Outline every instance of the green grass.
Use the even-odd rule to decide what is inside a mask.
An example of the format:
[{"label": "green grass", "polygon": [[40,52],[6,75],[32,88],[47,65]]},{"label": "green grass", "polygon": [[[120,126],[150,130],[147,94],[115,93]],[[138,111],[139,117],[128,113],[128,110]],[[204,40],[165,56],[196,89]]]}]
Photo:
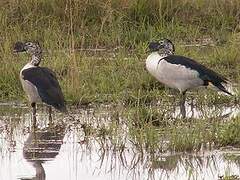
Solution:
[{"label": "green grass", "polygon": [[[15,42],[21,40],[39,40],[44,49],[44,59],[41,65],[50,67],[57,73],[67,101],[74,104],[106,103],[114,103],[133,104],[153,101],[161,95],[164,88],[144,70],[146,55],[146,48],[149,41],[163,37],[168,37],[174,41],[177,49],[176,53],[198,59],[199,61],[230,78],[234,83],[239,83],[239,42],[238,38],[239,28],[238,7],[240,7],[239,1],[212,1],[207,3],[203,0],[193,1],[187,0],[175,1],[177,0],[165,1],[151,0],[151,4],[144,0],[125,1],[121,0],[108,1],[100,0],[92,2],[51,0],[27,0],[19,1],[14,0],[1,2],[0,15],[1,22],[0,33],[1,38],[0,55],[0,60],[4,65],[0,67],[0,97],[1,101],[17,99],[23,99],[24,95],[19,82],[18,75],[21,68],[29,58],[25,55],[14,55],[11,48]],[[210,39],[214,47],[184,47],[188,44],[200,44],[206,39]],[[78,51],[85,48],[90,49],[103,48],[109,51],[100,52]]]}]

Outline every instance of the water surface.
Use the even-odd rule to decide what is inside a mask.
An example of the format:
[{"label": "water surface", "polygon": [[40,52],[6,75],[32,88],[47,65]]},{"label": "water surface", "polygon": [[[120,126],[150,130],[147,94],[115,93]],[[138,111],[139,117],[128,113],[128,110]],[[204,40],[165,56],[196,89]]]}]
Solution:
[{"label": "water surface", "polygon": [[[110,106],[104,106],[92,108],[76,109],[71,110],[75,120],[55,112],[53,116],[53,121],[49,122],[47,112],[44,106],[38,108],[38,125],[36,129],[31,128],[31,113],[27,106],[23,104],[10,103],[2,103],[0,107],[0,179],[8,180],[23,179],[43,179],[74,180],[82,179],[95,180],[117,180],[134,179],[138,180],[151,179],[219,179],[225,175],[240,176],[240,156],[239,149],[231,147],[227,147],[215,150],[204,150],[197,153],[150,153],[142,149],[137,148],[128,136],[128,128],[124,122],[124,117],[118,117],[119,123],[121,127],[120,137],[121,143],[114,142],[120,140],[113,137],[105,136],[103,131],[99,131],[100,133],[89,132],[87,128],[89,124],[96,129],[108,125],[108,123],[116,120],[115,113]],[[239,108],[235,106],[225,107],[211,107],[197,108],[188,104],[186,110],[187,116],[198,118],[204,116],[220,116],[224,118],[230,118],[239,114]],[[173,117],[179,115],[179,108],[175,107],[171,113]]]}]

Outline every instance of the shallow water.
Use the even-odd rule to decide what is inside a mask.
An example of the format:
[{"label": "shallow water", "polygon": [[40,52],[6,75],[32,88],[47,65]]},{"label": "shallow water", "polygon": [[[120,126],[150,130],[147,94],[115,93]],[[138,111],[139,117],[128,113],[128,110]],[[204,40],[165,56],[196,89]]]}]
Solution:
[{"label": "shallow water", "polygon": [[[85,109],[73,109],[72,111],[75,121],[56,112],[54,114],[52,123],[49,122],[45,107],[40,107],[38,113],[38,126],[34,131],[31,127],[31,115],[28,108],[23,104],[17,104],[1,103],[0,108],[0,179],[8,180],[23,179],[37,179],[42,180],[46,179],[71,180],[85,179],[92,180],[117,180],[134,179],[138,180],[151,179],[174,179],[178,180],[185,179],[218,179],[224,175],[233,175],[240,176],[240,151],[232,147],[227,147],[220,150],[205,151],[201,151],[197,153],[158,153],[150,154],[141,149],[138,149],[128,137],[128,128],[123,122],[125,120],[120,117],[119,125],[123,127],[120,135],[122,144],[116,143],[110,137],[87,132],[86,123],[98,128],[103,125],[107,126],[109,122],[114,121],[111,107],[106,106],[102,107]],[[187,103],[186,110],[188,117],[214,116],[220,116],[228,118],[239,114],[239,108],[235,106],[231,107],[207,107],[199,109]],[[178,116],[180,108],[176,107],[172,113],[172,116]],[[204,110],[208,112],[203,114]]]}]

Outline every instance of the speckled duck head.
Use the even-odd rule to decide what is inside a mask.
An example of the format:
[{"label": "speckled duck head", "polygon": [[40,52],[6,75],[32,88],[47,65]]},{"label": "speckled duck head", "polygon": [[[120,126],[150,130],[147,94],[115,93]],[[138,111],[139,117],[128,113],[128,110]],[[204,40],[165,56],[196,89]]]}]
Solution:
[{"label": "speckled duck head", "polygon": [[157,52],[162,55],[162,54],[167,55],[169,55],[174,54],[175,50],[174,44],[168,39],[164,38],[166,39],[162,39],[158,41],[151,42],[148,47],[151,53],[152,52]]},{"label": "speckled duck head", "polygon": [[16,42],[14,46],[14,52],[26,52],[32,56],[31,62],[29,62],[35,66],[38,66],[41,60],[42,56],[42,50],[40,45],[39,42],[35,41],[33,42],[30,41],[26,42]]}]

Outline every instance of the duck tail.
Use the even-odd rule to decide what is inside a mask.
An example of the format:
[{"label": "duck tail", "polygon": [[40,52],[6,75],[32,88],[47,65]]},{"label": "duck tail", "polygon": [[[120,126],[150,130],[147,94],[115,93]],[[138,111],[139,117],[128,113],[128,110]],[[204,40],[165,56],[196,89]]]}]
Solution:
[{"label": "duck tail", "polygon": [[234,95],[230,92],[231,86],[230,82],[211,82],[212,85],[221,91],[231,96],[232,96]]}]

